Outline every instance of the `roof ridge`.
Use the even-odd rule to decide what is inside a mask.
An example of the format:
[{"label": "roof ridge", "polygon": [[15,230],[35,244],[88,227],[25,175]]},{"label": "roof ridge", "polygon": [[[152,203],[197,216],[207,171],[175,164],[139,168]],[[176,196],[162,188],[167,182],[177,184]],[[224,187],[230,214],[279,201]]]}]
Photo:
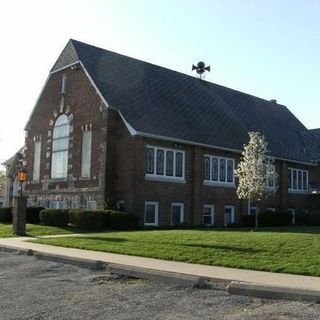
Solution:
[{"label": "roof ridge", "polygon": [[[238,90],[219,84],[204,79],[200,79],[186,73],[184,73],[180,71],[174,70],[164,66],[158,65],[154,63],[146,61],[130,56],[120,53],[107,49],[90,44],[74,39],[70,39],[69,41],[94,48],[97,49],[110,53],[134,60],[138,62],[147,64],[152,66],[170,71],[170,72],[185,76],[191,79],[193,79],[193,81],[202,81],[206,83],[211,86],[216,86],[235,92],[255,98],[266,102],[267,103],[274,104],[275,102],[270,101],[265,98],[259,97],[249,93]],[[289,109],[284,105],[277,102],[276,103],[277,106],[283,107]],[[80,58],[79,56],[79,60],[81,60]]]}]

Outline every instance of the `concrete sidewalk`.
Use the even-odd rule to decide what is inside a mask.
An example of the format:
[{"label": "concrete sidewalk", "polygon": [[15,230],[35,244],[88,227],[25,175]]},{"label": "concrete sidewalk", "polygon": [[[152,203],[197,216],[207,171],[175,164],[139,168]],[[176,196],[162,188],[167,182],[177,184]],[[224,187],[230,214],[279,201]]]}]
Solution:
[{"label": "concrete sidewalk", "polygon": [[279,287],[297,289],[318,290],[320,295],[320,277],[316,277],[297,275],[284,274],[267,272],[203,265],[179,262],[170,261],[117,254],[77,249],[58,247],[27,242],[36,238],[24,237],[17,238],[0,238],[0,246],[20,250],[32,250],[44,254],[57,255],[72,259],[85,259],[94,262],[98,261],[107,264],[115,264],[138,268],[144,268],[150,270],[168,272],[200,277],[206,279],[216,281],[229,282],[233,281],[249,283],[253,284]]}]

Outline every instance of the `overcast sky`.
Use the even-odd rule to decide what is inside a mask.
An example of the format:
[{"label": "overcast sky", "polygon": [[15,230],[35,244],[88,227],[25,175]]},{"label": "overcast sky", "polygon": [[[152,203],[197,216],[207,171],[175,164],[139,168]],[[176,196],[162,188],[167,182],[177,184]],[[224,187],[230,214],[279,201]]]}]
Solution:
[{"label": "overcast sky", "polygon": [[71,38],[108,49],[191,75],[191,64],[202,60],[211,65],[211,73],[206,75],[206,80],[229,87],[267,99],[277,99],[279,103],[286,105],[308,128],[320,127],[319,103],[320,99],[319,81],[320,75],[320,0],[270,0],[266,1],[246,0],[217,0],[205,1],[169,0],[153,1],[149,0],[79,1],[38,1],[34,0],[0,2],[0,33],[1,37],[0,64],[0,104],[1,108],[0,127],[0,163],[18,150],[24,143],[24,127],[52,66],[67,42]]}]

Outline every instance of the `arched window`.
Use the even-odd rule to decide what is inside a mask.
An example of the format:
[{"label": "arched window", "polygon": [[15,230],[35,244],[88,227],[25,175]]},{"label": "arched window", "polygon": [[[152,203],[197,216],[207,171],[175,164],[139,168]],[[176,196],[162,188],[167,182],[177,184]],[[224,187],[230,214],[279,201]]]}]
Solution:
[{"label": "arched window", "polygon": [[65,114],[61,114],[57,119],[54,126],[53,133],[52,149],[51,170],[51,178],[67,178],[68,160],[69,136],[69,119]]}]

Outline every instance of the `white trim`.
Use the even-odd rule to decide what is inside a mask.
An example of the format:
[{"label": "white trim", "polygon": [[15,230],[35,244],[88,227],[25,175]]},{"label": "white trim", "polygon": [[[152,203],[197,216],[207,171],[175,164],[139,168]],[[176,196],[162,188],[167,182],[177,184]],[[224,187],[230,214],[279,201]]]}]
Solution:
[{"label": "white trim", "polygon": [[235,206],[233,205],[226,205],[224,208],[224,226],[227,226],[226,219],[226,209],[231,209],[231,223],[234,223],[235,219]]},{"label": "white trim", "polygon": [[[309,176],[308,178],[309,173],[308,170],[296,168],[288,167],[288,171],[291,171],[291,187],[289,187],[289,182],[288,185],[288,193],[297,193],[304,194],[309,193]],[[298,172],[301,172],[301,185],[302,189],[298,189]],[[293,188],[293,171],[296,171],[296,188]],[[304,171],[306,174],[306,189],[303,189],[303,175]]]},{"label": "white trim", "polygon": [[204,216],[210,216],[204,214],[204,209],[203,212],[202,216],[203,218],[203,224],[209,226],[211,226],[215,224],[215,205],[204,204],[203,207],[203,209],[207,208],[210,209],[211,213],[210,212],[211,220],[211,224],[205,224],[204,221]]},{"label": "white trim", "polygon": [[70,64],[64,66],[60,68],[53,71],[50,71],[50,74],[54,74],[66,69],[67,69],[77,64],[81,63],[80,60],[78,60]]},{"label": "white trim", "polygon": [[[144,225],[147,226],[158,226],[159,220],[159,202],[151,202],[147,201],[149,202],[145,202],[144,215]],[[147,205],[149,205],[154,206],[155,210],[154,214],[155,216],[155,222],[153,223],[146,223],[146,209]]]},{"label": "white trim", "polygon": [[150,181],[167,182],[178,183],[182,183],[182,184],[186,183],[186,180],[182,178],[180,179],[179,177],[163,176],[158,176],[150,174],[146,174],[145,177],[146,180]]},{"label": "white trim", "polygon": [[[153,169],[153,173],[148,173],[146,172],[145,176],[146,180],[164,181],[169,182],[177,182],[184,183],[186,182],[185,177],[185,151],[180,149],[175,149],[163,147],[160,147],[152,145],[147,145],[146,148],[146,155],[145,159],[147,163],[147,150],[149,149],[153,149],[154,151],[154,155],[153,162],[154,160]],[[166,154],[168,151],[173,152],[173,175],[169,177],[166,173]],[[163,174],[157,174],[157,151],[159,150],[163,151],[164,163],[163,170]],[[182,177],[176,176],[176,157],[177,153],[181,153],[182,155]]]},{"label": "white trim", "polygon": [[125,119],[122,114],[120,110],[117,110],[122,120],[127,128],[129,132],[132,136],[135,136],[137,132]]},{"label": "white trim", "polygon": [[275,210],[276,212],[275,207],[267,207],[266,211],[275,212]]},{"label": "white trim", "polygon": [[[165,136],[147,133],[139,131],[135,131],[134,135],[155,139],[180,143],[190,145],[205,147],[210,149],[214,149],[242,154],[243,150],[234,149],[225,147],[223,147],[212,145],[202,143],[198,143],[193,141],[176,138]],[[294,163],[302,164],[312,166],[318,166],[314,163],[301,161],[289,159],[278,157],[273,157],[277,160],[279,160]]]},{"label": "white trim", "polygon": [[[205,167],[205,158],[209,158],[210,159],[209,164],[209,180],[204,178],[203,183],[204,185],[213,186],[219,186],[223,187],[226,186],[231,187],[235,187],[235,172],[234,174],[235,166],[235,159],[233,158],[222,157],[213,155],[205,154],[203,159],[204,159],[203,163]],[[218,161],[218,169],[217,176],[218,180],[212,180],[212,163],[213,159],[217,159]],[[220,181],[220,162],[221,160],[225,160],[225,181]],[[227,180],[228,176],[228,161],[232,161],[233,165],[232,176],[232,182],[228,182]]]},{"label": "white trim", "polygon": [[180,207],[180,220],[179,224],[185,223],[184,222],[184,203],[171,203],[171,224],[174,225],[175,225],[172,220],[173,220],[173,207]]},{"label": "white trim", "polygon": [[28,126],[34,112],[37,106],[44,91],[51,76],[51,74],[49,73],[43,86],[38,97],[34,106],[31,112],[27,122],[24,128],[25,131],[28,131]]},{"label": "white trim", "polygon": [[102,94],[101,93],[100,91],[92,79],[90,75],[86,69],[81,61],[80,62],[79,60],[80,64],[85,72],[85,73],[87,76],[90,82],[95,89],[99,96],[105,105],[107,109],[108,107],[109,109],[109,104]]}]

